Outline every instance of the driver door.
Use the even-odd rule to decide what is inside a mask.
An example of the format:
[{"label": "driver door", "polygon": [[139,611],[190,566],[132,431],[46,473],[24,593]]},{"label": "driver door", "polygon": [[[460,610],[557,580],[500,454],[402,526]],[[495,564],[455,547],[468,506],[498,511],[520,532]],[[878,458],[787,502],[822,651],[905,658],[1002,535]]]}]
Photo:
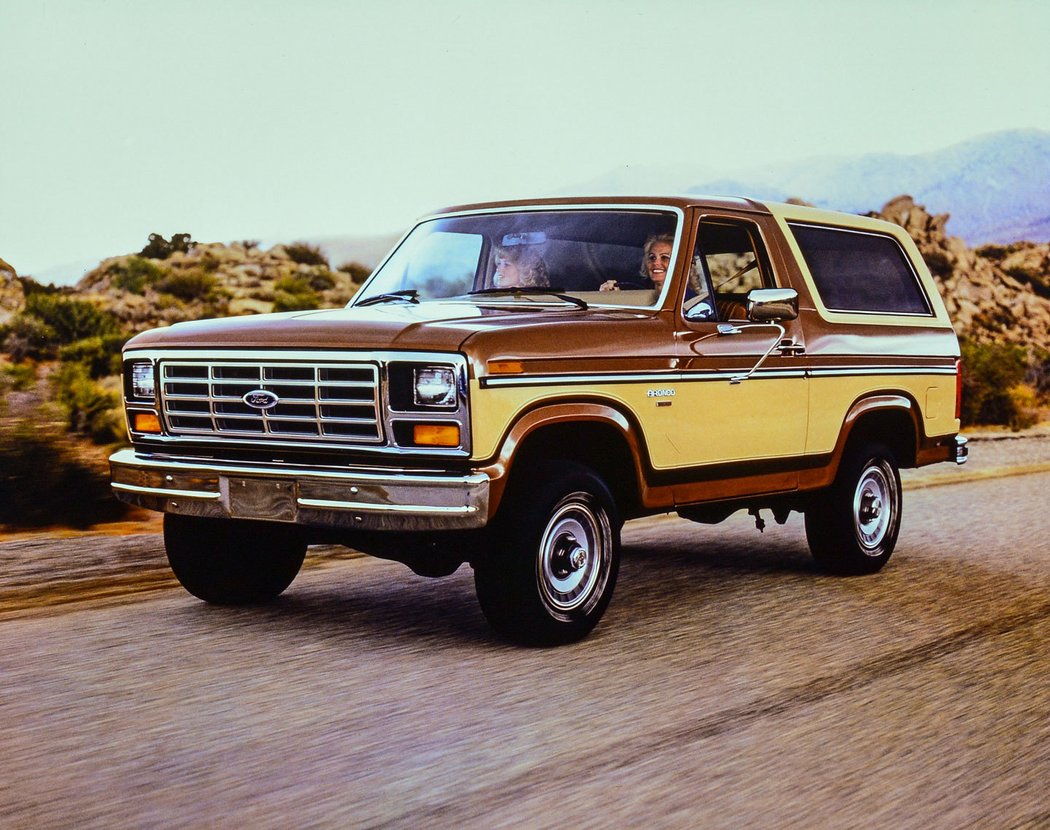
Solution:
[{"label": "driver door", "polygon": [[[735,217],[703,216],[697,224],[690,279],[676,333],[676,352],[682,377],[675,403],[680,465],[697,473],[675,492],[677,503],[762,492],[792,491],[798,484],[798,469],[804,453],[808,420],[808,381],[800,358],[804,351],[803,331],[797,320],[758,324],[746,320],[747,293],[754,288],[770,288],[778,286],[757,223]],[[792,348],[779,348],[789,339]]]}]

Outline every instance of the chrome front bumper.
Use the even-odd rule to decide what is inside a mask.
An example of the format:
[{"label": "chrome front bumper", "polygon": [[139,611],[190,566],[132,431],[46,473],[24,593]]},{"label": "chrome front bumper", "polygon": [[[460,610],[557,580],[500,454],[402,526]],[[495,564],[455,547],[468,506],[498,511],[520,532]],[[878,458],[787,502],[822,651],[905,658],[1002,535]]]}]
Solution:
[{"label": "chrome front bumper", "polygon": [[133,450],[121,450],[110,457],[111,485],[118,500],[153,510],[206,517],[268,520],[330,528],[405,531],[469,529],[483,527],[487,520],[490,479],[483,473],[459,475],[410,471],[337,470],[271,465],[236,464],[219,461],[179,460],[139,455]]}]

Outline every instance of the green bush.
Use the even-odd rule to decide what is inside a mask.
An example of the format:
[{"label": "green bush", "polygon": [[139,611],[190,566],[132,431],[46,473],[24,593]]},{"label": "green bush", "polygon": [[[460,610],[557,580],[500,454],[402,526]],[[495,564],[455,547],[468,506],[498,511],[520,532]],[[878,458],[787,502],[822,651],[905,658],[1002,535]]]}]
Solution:
[{"label": "green bush", "polygon": [[186,253],[198,244],[192,240],[191,235],[186,233],[174,234],[170,242],[161,235],[156,233],[151,233],[148,238],[148,242],[138,256],[153,259],[167,259],[173,252],[181,252]]},{"label": "green bush", "polygon": [[371,273],[371,269],[361,263],[354,261],[350,261],[340,265],[337,270],[342,272],[348,274],[355,283],[362,283]]},{"label": "green bush", "polygon": [[1016,389],[1023,384],[1028,367],[1027,355],[1023,347],[1004,344],[980,344],[965,342],[961,346],[963,365],[962,421],[964,425],[1005,425],[1017,429],[1026,416],[1020,411],[1023,403],[1022,396]]},{"label": "green bush", "polygon": [[273,307],[273,312],[283,312],[316,309],[320,307],[321,299],[319,295],[312,291],[305,293],[292,293],[282,290],[275,290],[274,294]]},{"label": "green bush", "polygon": [[337,282],[335,275],[325,268],[319,268],[307,278],[308,285],[312,289],[319,292],[330,290],[336,286]]},{"label": "green bush", "polygon": [[27,297],[23,314],[35,317],[54,330],[57,345],[69,344],[88,337],[112,334],[120,332],[120,324],[112,314],[87,301],[69,298],[58,295],[35,293]]},{"label": "green bush", "polygon": [[0,391],[8,389],[15,391],[26,391],[31,389],[36,380],[36,364],[26,362],[5,367],[0,375]]},{"label": "green bush", "polygon": [[943,252],[939,250],[928,251],[923,253],[923,257],[931,273],[936,277],[944,279],[952,275],[954,268],[952,260]]},{"label": "green bush", "polygon": [[112,496],[108,476],[104,471],[92,469],[75,458],[68,444],[59,432],[42,424],[42,418],[30,418],[14,423],[0,421],[0,524],[16,527],[33,527],[64,525],[82,528],[98,522],[117,519],[125,513],[125,507]]},{"label": "green bush", "polygon": [[1042,349],[1036,349],[1031,356],[1028,370],[1025,379],[1026,383],[1035,388],[1038,394],[1045,397],[1050,396],[1050,353]]},{"label": "green bush", "polygon": [[1027,384],[1017,384],[1006,390],[1013,410],[1007,425],[1014,431],[1022,430],[1035,425],[1039,419],[1039,405],[1038,396],[1035,390]]},{"label": "green bush", "polygon": [[155,285],[157,291],[171,295],[184,301],[206,300],[212,297],[218,284],[218,279],[215,275],[202,270],[193,269],[170,274]]},{"label": "green bush", "polygon": [[121,357],[122,346],[127,338],[123,332],[101,336],[89,337],[63,347],[59,351],[59,356],[62,361],[68,363],[78,363],[84,366],[92,380],[111,375],[120,375],[122,370]]},{"label": "green bush", "polygon": [[142,256],[131,256],[122,264],[113,264],[107,267],[106,273],[112,276],[112,285],[116,288],[140,295],[144,294],[146,289],[167,277],[169,273],[167,269],[157,265]]},{"label": "green bush", "polygon": [[32,277],[26,276],[20,276],[18,279],[23,288],[24,295],[27,297],[32,294],[40,293],[43,294],[58,294],[62,293],[63,289],[52,284],[42,284],[37,282]]},{"label": "green bush", "polygon": [[321,305],[322,299],[312,286],[310,277],[302,275],[296,275],[279,279],[274,284],[274,312],[316,309]]},{"label": "green bush", "polygon": [[1020,249],[1021,246],[1014,244],[1007,245],[987,244],[976,249],[976,254],[986,259],[997,262],[1000,261],[1010,254]]},{"label": "green bush", "polygon": [[310,265],[319,265],[328,268],[329,264],[328,259],[324,255],[319,247],[305,242],[296,242],[283,246],[286,253],[291,260],[299,264]]},{"label": "green bush", "polygon": [[114,417],[114,413],[120,416],[121,399],[119,393],[110,391],[91,378],[86,367],[78,363],[65,363],[54,373],[53,380],[55,398],[66,411],[69,431],[88,437],[97,444],[109,444],[122,440],[125,436],[122,417]]},{"label": "green bush", "polygon": [[1014,265],[1004,269],[1005,273],[1011,276],[1023,284],[1028,284],[1036,294],[1046,298],[1050,298],[1050,279],[1037,270],[1020,265]]},{"label": "green bush", "polygon": [[15,363],[19,363],[27,359],[40,360],[54,357],[59,343],[59,339],[55,329],[35,316],[19,312],[5,328],[3,340],[3,349]]}]

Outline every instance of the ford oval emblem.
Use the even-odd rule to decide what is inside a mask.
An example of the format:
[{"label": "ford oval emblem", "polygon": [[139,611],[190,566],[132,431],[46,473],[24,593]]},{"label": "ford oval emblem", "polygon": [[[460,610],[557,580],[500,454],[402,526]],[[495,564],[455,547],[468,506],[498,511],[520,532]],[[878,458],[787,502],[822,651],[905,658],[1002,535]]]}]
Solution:
[{"label": "ford oval emblem", "polygon": [[275,407],[280,401],[279,397],[275,394],[267,390],[258,389],[246,393],[242,398],[243,402],[248,406],[260,410],[269,410]]}]

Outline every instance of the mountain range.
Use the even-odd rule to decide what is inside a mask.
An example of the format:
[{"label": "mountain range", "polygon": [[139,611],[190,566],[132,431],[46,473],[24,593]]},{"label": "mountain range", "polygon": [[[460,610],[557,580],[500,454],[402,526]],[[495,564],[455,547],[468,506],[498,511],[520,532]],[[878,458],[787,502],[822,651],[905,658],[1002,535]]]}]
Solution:
[{"label": "mountain range", "polygon": [[1050,132],[1029,129],[1004,131],[981,136],[935,151],[912,155],[884,153],[814,158],[715,175],[691,165],[622,168],[575,186],[572,191],[614,194],[628,192],[644,193],[675,192],[735,195],[778,201],[796,197],[823,208],[858,213],[871,211],[904,191],[933,213],[950,213],[947,231],[973,245],[1050,240]]},{"label": "mountain range", "polygon": [[[935,151],[917,154],[874,153],[851,156],[818,157],[724,173],[713,172],[712,167],[686,163],[621,167],[595,178],[562,189],[563,194],[593,193],[597,195],[683,193],[739,195],[782,202],[794,197],[822,208],[858,213],[871,212],[903,192],[909,194],[933,214],[949,214],[946,231],[974,247],[990,243],[1007,244],[1020,241],[1050,242],[1050,132],[1027,129],[997,132],[975,138]],[[322,249],[333,266],[352,260],[374,268],[400,235],[347,235],[301,239]],[[39,271],[33,275],[37,281],[71,285],[97,265],[97,261],[85,261]],[[265,240],[264,248],[278,241]]]}]

